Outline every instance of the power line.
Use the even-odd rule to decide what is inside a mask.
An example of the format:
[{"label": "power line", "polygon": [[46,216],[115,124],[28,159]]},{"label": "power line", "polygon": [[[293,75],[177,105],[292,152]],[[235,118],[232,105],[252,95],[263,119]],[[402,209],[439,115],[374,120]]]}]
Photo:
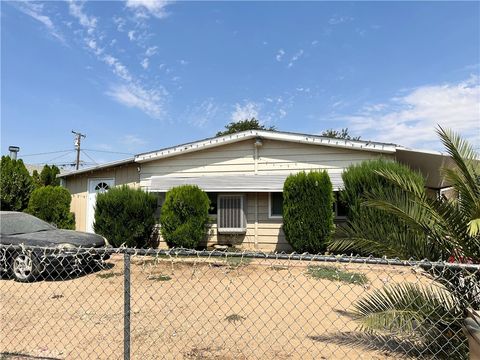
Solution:
[{"label": "power line", "polygon": [[71,132],[75,135],[75,141],[74,141],[76,152],[77,150],[76,165],[76,170],[80,169],[79,168],[80,162],[81,140],[82,138],[86,138],[86,135],[72,130]]},{"label": "power line", "polygon": [[91,149],[84,149],[84,150],[93,152],[97,152],[108,153],[114,154],[131,155],[136,155],[133,153],[120,152],[114,151],[101,150]]},{"label": "power line", "polygon": [[23,155],[24,154],[20,155],[23,157],[34,156],[45,155],[57,153],[60,153],[74,151],[71,149],[67,149],[69,150],[63,150],[47,152],[39,153],[29,154]]},{"label": "power line", "polygon": [[94,164],[98,164],[95,160],[90,157],[84,150],[81,150],[82,153],[88,158],[94,162]]},{"label": "power line", "polygon": [[69,153],[70,153],[74,151],[75,150],[69,150],[69,152],[55,157],[46,162],[47,163],[51,163],[52,161],[66,156],[70,154]]}]

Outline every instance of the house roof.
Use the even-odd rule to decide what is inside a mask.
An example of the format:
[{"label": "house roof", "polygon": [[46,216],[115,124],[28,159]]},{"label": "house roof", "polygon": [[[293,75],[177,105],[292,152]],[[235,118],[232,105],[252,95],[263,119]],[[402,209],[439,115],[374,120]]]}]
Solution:
[{"label": "house roof", "polygon": [[325,137],[317,135],[287,132],[262,130],[249,130],[241,132],[217,137],[213,137],[161,149],[149,152],[141,153],[129,158],[68,172],[60,175],[57,177],[66,177],[121,165],[132,163],[143,163],[160,159],[217,147],[246,140],[259,138],[264,139],[325,146],[330,147],[382,153],[387,154],[392,154],[402,151],[409,151],[419,153],[428,153],[433,155],[442,156],[440,153],[412,150],[396,144],[371,141],[357,140],[348,140],[335,138]]},{"label": "house roof", "polygon": [[178,155],[190,152],[198,151],[233,143],[249,139],[259,138],[272,140],[292,142],[325,146],[377,152],[384,153],[394,153],[397,148],[404,148],[395,144],[370,141],[356,140],[347,140],[308,134],[263,130],[250,130],[218,137],[214,137],[153,151],[135,155],[135,161],[140,163]]},{"label": "house roof", "polygon": [[108,168],[127,164],[136,162],[134,161],[134,157],[130,157],[130,158],[114,161],[89,167],[62,173],[56,176],[59,178],[62,178],[74,175],[79,174],[85,173]]}]

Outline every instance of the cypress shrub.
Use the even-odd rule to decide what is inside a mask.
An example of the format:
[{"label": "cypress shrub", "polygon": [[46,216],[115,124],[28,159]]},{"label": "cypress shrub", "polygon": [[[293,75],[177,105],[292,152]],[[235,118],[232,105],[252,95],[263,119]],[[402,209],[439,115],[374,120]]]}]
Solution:
[{"label": "cypress shrub", "polygon": [[75,221],[74,214],[70,212],[71,195],[67,189],[59,186],[46,186],[38,188],[32,192],[26,212],[27,212],[37,217],[62,229],[75,229]]},{"label": "cypress shrub", "polygon": [[302,172],[288,176],[284,184],[283,196],[284,200],[283,205],[283,227],[287,240],[296,252],[320,253],[326,250],[326,244],[329,240],[334,230],[333,215],[333,194],[332,185],[328,174],[325,170],[321,172],[312,172],[308,173]]},{"label": "cypress shrub", "polygon": [[210,200],[205,192],[195,185],[182,185],[171,189],[167,192],[165,202],[162,207],[160,220],[162,237],[170,247],[196,248],[205,237],[207,233],[208,216],[208,212],[210,205]]},{"label": "cypress shrub", "polygon": [[417,184],[420,188],[425,186],[425,180],[420,173],[414,171],[405,165],[392,161],[380,159],[365,161],[359,164],[348,167],[342,174],[344,189],[341,193],[341,198],[349,205],[346,225],[342,227],[337,238],[332,240],[328,248],[335,252],[341,252],[352,251],[361,255],[400,257],[405,259],[414,258],[419,260],[427,258],[434,260],[440,259],[441,254],[435,244],[431,243],[422,231],[406,225],[404,221],[397,216],[377,208],[365,205],[365,201],[373,199],[396,199],[403,202],[406,198],[403,190],[377,173],[379,171],[388,171],[409,180],[413,184]]},{"label": "cypress shrub", "polygon": [[22,211],[26,209],[28,205],[30,196],[34,188],[33,181],[21,159],[15,160],[12,159],[8,156],[2,156],[0,162],[0,209],[8,211]]},{"label": "cypress shrub", "polygon": [[420,173],[413,171],[407,166],[394,161],[389,161],[382,159],[362,161],[362,163],[350,166],[343,172],[342,177],[344,184],[344,189],[341,193],[341,197],[344,202],[349,205],[348,218],[353,219],[360,209],[361,204],[365,199],[367,195],[376,192],[383,192],[396,187],[376,172],[379,171],[391,171],[397,174],[408,177],[413,183],[425,185],[425,181]]},{"label": "cypress shrub", "polygon": [[106,237],[113,246],[117,247],[123,244],[129,247],[148,247],[154,239],[152,239],[156,223],[155,218],[155,213],[157,206],[157,200],[155,196],[140,189],[134,189],[124,185],[120,187],[115,187],[106,192],[97,195],[94,223],[94,229],[96,233]]}]

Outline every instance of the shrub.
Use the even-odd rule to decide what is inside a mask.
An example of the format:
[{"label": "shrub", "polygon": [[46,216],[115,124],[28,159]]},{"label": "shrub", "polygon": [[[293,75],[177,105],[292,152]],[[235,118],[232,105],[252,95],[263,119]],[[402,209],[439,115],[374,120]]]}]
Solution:
[{"label": "shrub", "polygon": [[381,171],[390,171],[400,175],[405,175],[415,183],[424,185],[425,182],[421,174],[413,171],[405,165],[399,163],[394,161],[390,161],[382,159],[376,160],[368,160],[358,164],[350,166],[343,172],[342,177],[344,184],[344,189],[341,193],[341,197],[344,202],[349,205],[348,218],[352,219],[359,210],[362,202],[364,201],[367,194],[377,191],[383,191],[395,188],[395,186],[381,175],[376,172]]},{"label": "shrub", "polygon": [[145,247],[150,245],[154,235],[155,223],[155,213],[157,205],[157,200],[155,196],[140,189],[133,189],[123,184],[123,186],[110,189],[108,192],[97,194],[94,222],[94,229],[96,233],[106,237],[111,244],[117,247],[123,244],[130,247]]},{"label": "shrub", "polygon": [[376,208],[366,205],[367,200],[374,198],[394,197],[400,201],[404,201],[406,195],[404,191],[378,173],[387,171],[407,179],[420,188],[424,188],[425,182],[421,174],[415,172],[406,166],[393,161],[379,159],[366,161],[359,164],[348,167],[342,175],[345,188],[341,193],[341,197],[349,206],[347,224],[342,228],[338,238],[333,240],[329,246],[331,250],[339,252],[352,251],[364,255],[384,256],[421,259],[428,258],[437,261],[441,255],[437,247],[433,246],[427,238],[418,228],[408,227],[404,221],[397,216]]},{"label": "shrub", "polygon": [[284,197],[283,208],[283,219],[284,223],[283,227],[287,240],[296,252],[303,252],[318,253],[324,251],[334,229],[333,218],[333,196],[332,185],[328,173],[324,171],[322,172],[311,172],[309,173],[301,172],[297,174],[288,176],[284,184],[283,197]]},{"label": "shrub", "polygon": [[27,212],[37,217],[62,229],[75,229],[75,221],[74,214],[70,212],[71,195],[67,189],[59,186],[48,186],[44,187],[38,188],[32,192],[26,212]]},{"label": "shrub", "polygon": [[167,243],[169,247],[173,247],[196,248],[205,237],[207,233],[208,213],[210,202],[207,194],[195,185],[182,185],[171,189],[167,192],[165,202],[162,208],[160,221],[161,225],[161,232],[162,236]]},{"label": "shrub", "polygon": [[0,209],[8,211],[22,211],[27,208],[31,192],[33,191],[34,186],[31,177],[21,159],[17,160],[13,160],[7,156],[2,156],[0,163]]}]

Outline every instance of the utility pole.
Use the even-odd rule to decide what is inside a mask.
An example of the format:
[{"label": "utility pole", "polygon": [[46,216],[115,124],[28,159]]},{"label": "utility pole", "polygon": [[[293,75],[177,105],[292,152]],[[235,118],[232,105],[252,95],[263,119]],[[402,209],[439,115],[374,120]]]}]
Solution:
[{"label": "utility pole", "polygon": [[74,144],[77,152],[76,163],[76,170],[80,169],[79,168],[80,160],[81,142],[81,138],[86,138],[86,135],[79,132],[76,132],[72,130],[72,132],[75,136]]}]

